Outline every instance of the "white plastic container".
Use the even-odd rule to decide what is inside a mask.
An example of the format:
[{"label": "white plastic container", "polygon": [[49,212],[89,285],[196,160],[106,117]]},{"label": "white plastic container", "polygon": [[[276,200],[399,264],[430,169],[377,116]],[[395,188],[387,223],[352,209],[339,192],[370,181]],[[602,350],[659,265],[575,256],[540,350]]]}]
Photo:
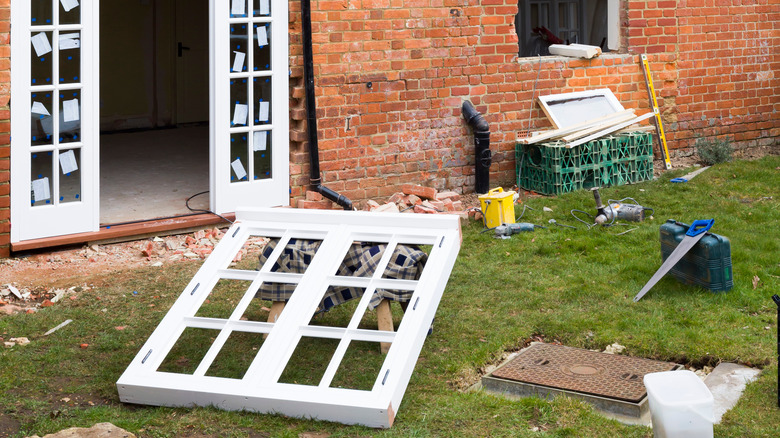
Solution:
[{"label": "white plastic container", "polygon": [[683,370],[665,372],[651,373],[644,376],[644,384],[647,390],[654,434],[654,438],[712,438],[714,421],[713,408],[714,401],[711,392],[700,378],[692,372]]}]

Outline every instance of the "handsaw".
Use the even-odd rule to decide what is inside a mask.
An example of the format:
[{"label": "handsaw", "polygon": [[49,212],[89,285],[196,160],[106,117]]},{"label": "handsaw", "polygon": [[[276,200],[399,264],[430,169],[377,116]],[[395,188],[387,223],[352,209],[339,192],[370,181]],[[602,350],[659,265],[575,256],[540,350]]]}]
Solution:
[{"label": "handsaw", "polygon": [[669,271],[673,268],[682,257],[704,236],[706,231],[710,229],[714,223],[714,218],[707,220],[695,220],[686,233],[683,239],[656,272],[635,297],[633,301],[637,302]]}]

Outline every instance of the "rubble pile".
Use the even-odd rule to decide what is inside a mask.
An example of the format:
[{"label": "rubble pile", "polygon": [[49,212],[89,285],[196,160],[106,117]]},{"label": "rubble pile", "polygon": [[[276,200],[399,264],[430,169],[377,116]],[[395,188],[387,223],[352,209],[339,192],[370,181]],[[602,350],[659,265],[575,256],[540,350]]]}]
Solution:
[{"label": "rubble pile", "polygon": [[364,210],[375,212],[413,213],[424,214],[456,214],[465,219],[470,216],[470,209],[464,208],[464,204],[461,199],[461,195],[452,191],[438,192],[435,188],[409,184],[403,184],[402,191],[393,194],[384,205],[372,200],[366,202]]}]

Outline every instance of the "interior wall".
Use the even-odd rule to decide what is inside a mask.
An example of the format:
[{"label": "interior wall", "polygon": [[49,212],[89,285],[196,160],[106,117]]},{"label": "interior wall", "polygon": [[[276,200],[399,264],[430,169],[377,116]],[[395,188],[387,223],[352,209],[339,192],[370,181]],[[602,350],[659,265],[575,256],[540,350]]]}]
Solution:
[{"label": "interior wall", "polygon": [[171,126],[174,122],[175,102],[175,57],[176,53],[175,6],[173,0],[110,0],[100,2],[100,24],[101,132]]}]

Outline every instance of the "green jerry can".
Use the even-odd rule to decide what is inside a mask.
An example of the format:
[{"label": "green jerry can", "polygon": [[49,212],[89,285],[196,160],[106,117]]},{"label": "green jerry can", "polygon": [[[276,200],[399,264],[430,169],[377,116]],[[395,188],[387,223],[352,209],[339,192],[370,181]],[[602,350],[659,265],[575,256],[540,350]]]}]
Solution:
[{"label": "green jerry can", "polygon": [[[669,272],[678,280],[689,285],[697,285],[715,292],[727,291],[733,289],[733,280],[730,241],[726,237],[707,232],[704,237],[691,248]],[[660,235],[662,259],[665,261],[683,239],[690,227],[689,225],[670,219],[660,227]]]}]

